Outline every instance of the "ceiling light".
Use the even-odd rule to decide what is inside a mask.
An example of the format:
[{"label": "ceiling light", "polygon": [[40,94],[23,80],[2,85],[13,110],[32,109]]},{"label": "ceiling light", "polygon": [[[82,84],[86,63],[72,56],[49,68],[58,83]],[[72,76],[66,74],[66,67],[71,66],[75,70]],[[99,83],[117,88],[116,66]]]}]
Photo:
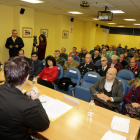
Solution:
[{"label": "ceiling light", "polygon": [[83,13],[75,11],[70,11],[67,13],[76,14],[83,14]]},{"label": "ceiling light", "polygon": [[123,26],[117,26],[120,27],[125,27]]},{"label": "ceiling light", "polygon": [[37,0],[20,0],[22,1],[32,3],[45,3],[43,1]]},{"label": "ceiling light", "polygon": [[136,24],[138,23],[134,24],[132,25],[140,25],[140,24]]},{"label": "ceiling light", "polygon": [[100,19],[94,18],[91,19],[95,20],[99,20]]},{"label": "ceiling light", "polygon": [[115,23],[107,23],[110,24],[117,24]]},{"label": "ceiling light", "polygon": [[125,19],[123,20],[130,21],[137,21],[134,19]]},{"label": "ceiling light", "polygon": [[113,13],[126,13],[120,10],[108,10],[111,11]]}]

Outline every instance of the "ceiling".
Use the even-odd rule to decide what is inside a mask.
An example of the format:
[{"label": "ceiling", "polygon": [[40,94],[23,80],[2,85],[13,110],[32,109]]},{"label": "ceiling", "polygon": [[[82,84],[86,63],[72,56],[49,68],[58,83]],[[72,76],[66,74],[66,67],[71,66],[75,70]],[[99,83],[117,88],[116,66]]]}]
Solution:
[{"label": "ceiling", "polygon": [[[65,15],[73,17],[76,19],[82,20],[85,21],[92,21],[99,24],[103,25],[112,26],[119,26],[123,25],[126,27],[132,27],[139,28],[140,26],[134,26],[133,23],[140,23],[140,0],[85,0],[89,3],[90,7],[88,8],[84,8],[80,7],[80,2],[81,4],[82,0],[42,0],[45,2],[43,3],[37,4],[33,4],[25,2],[18,0],[0,0],[0,4],[8,5],[13,6],[24,6],[28,7],[33,8],[38,11],[52,14],[61,15]],[[91,18],[96,18],[97,16],[98,11],[103,11],[105,10],[105,6],[109,6],[107,7],[111,10],[121,10],[125,12],[126,13],[117,14],[113,14],[113,21],[96,21]],[[69,11],[76,11],[84,13],[85,14],[77,15],[66,13]],[[125,21],[122,19],[127,19],[130,18],[136,19],[136,21]],[[107,23],[112,22],[117,24],[115,25],[110,25]]]}]

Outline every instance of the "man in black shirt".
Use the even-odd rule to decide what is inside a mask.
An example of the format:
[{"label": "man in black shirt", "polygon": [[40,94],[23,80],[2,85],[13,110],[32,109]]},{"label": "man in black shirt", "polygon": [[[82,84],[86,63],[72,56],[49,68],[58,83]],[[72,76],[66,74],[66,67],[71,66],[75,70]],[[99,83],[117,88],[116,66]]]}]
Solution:
[{"label": "man in black shirt", "polygon": [[85,57],[87,53],[87,50],[84,46],[82,50],[82,51],[79,55],[79,56],[81,60],[81,63],[82,61]]},{"label": "man in black shirt", "polygon": [[99,56],[99,51],[95,51],[93,57],[92,55],[93,63],[94,63],[98,60],[102,59],[101,58],[100,54]]}]

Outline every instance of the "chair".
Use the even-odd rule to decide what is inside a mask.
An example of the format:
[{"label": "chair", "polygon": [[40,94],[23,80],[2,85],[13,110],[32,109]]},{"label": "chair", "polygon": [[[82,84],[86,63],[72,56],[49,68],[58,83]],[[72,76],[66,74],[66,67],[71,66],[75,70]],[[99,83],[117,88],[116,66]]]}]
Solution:
[{"label": "chair", "polygon": [[73,61],[77,62],[80,66],[80,62],[76,60]]},{"label": "chair", "polygon": [[80,57],[76,55],[74,56],[74,60],[78,61],[80,65]]},{"label": "chair", "polygon": [[93,54],[95,50],[92,50],[88,53]]},{"label": "chair", "polygon": [[111,62],[111,57],[107,57],[108,62]]},{"label": "chair", "polygon": [[63,68],[60,64],[56,64],[56,65],[58,68],[59,69],[58,78],[59,79],[63,77]]},{"label": "chair", "polygon": [[98,73],[94,72],[87,72],[84,76],[82,80],[81,86],[76,86],[74,90],[74,95],[75,97],[85,101],[89,102],[91,97],[92,97],[92,95],[89,89],[90,89],[90,87],[94,85],[96,83],[100,76]]},{"label": "chair", "polygon": [[54,57],[52,55],[48,55],[45,59],[45,61],[46,63],[46,59],[49,57]]},{"label": "chair", "polygon": [[100,59],[99,61],[98,59],[95,63],[96,66],[100,65],[101,63]]},{"label": "chair", "polygon": [[[72,78],[71,79],[72,82],[78,84],[76,85],[80,85],[81,75],[80,71],[76,68],[70,67],[72,68],[67,69],[67,70],[64,75],[64,77]],[[68,91],[66,91],[58,89],[57,85],[55,85],[56,90],[61,92],[72,96],[72,90],[74,89],[72,85],[69,86]]]},{"label": "chair", "polygon": [[122,78],[124,82],[125,82],[127,87],[127,92],[129,90],[130,86],[128,84],[129,81],[135,78],[135,75],[133,74],[134,73],[126,69],[122,69],[124,70],[120,70],[117,74],[117,78],[118,77]]},{"label": "chair", "polygon": [[62,57],[60,57],[64,60],[64,64],[66,61],[66,59]]},{"label": "chair", "polygon": [[140,62],[138,60],[137,63],[140,69]]}]

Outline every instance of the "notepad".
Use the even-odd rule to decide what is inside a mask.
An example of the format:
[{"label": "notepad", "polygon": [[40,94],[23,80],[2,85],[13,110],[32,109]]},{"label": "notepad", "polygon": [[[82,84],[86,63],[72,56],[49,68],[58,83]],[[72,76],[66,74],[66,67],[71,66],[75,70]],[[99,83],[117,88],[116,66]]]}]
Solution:
[{"label": "notepad", "polygon": [[43,95],[39,97],[40,101],[41,101],[42,105],[44,108],[50,120],[53,121],[55,120],[71,109],[73,108],[73,107],[65,103],[64,103],[57,99],[54,99],[48,96],[44,95]]},{"label": "notepad", "polygon": [[112,120],[111,127],[112,129],[123,132],[128,133],[129,133],[129,131],[130,119],[127,119],[122,117],[114,116]]},{"label": "notepad", "polygon": [[109,130],[105,133],[105,134],[101,140],[126,140],[127,138],[118,134],[113,132]]}]

